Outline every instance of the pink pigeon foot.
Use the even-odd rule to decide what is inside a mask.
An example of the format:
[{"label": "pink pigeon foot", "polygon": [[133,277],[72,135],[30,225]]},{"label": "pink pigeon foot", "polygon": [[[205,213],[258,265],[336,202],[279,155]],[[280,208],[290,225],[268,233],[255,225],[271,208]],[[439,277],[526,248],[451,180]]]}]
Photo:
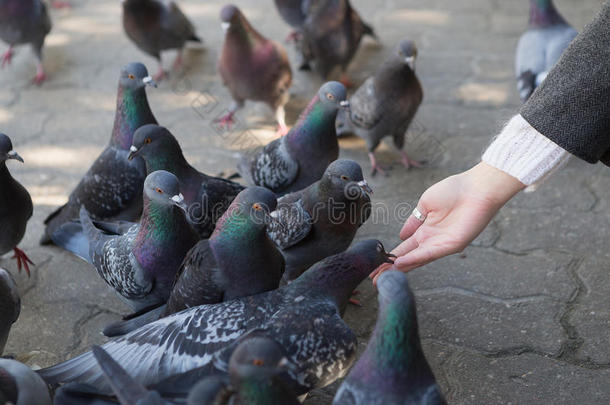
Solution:
[{"label": "pink pigeon foot", "polygon": [[276,136],[278,137],[282,137],[286,135],[289,131],[289,128],[286,126],[278,125],[278,128],[276,132]]},{"label": "pink pigeon foot", "polygon": [[14,256],[11,258],[17,260],[17,266],[19,271],[21,271],[22,267],[24,268],[29,278],[30,276],[30,271],[29,264],[35,265],[24,252],[20,249],[16,247],[12,250],[14,250]]},{"label": "pink pigeon foot", "polygon": [[51,3],[52,7],[56,9],[71,8],[71,4],[69,2],[65,1],[52,1]]},{"label": "pink pigeon foot", "polygon": [[343,73],[340,78],[339,81],[341,83],[348,89],[354,87],[354,83],[351,80],[349,76],[345,73]]},{"label": "pink pigeon foot", "polygon": [[14,55],[13,48],[11,45],[8,50],[2,55],[1,62],[1,66],[3,69],[6,65],[10,65],[10,64],[12,60],[12,56]]},{"label": "pink pigeon foot", "polygon": [[297,31],[291,31],[288,35],[285,40],[286,43],[297,43],[301,37],[301,34]]},{"label": "pink pigeon foot", "polygon": [[425,162],[418,161],[410,159],[405,152],[401,150],[401,161],[405,168],[408,169],[412,167],[420,168],[424,166]]},{"label": "pink pigeon foot", "polygon": [[45,81],[47,77],[42,67],[43,66],[39,64],[37,68],[37,72],[35,77],[34,77],[33,81],[36,85],[40,85]]},{"label": "pink pigeon foot", "polygon": [[235,123],[234,116],[234,112],[231,111],[226,114],[215,120],[214,122],[218,124],[220,128],[226,128],[230,131],[232,127]]},{"label": "pink pigeon foot", "polygon": [[371,152],[369,155],[371,166],[372,167],[371,176],[375,176],[378,172],[379,173],[384,176],[388,176],[387,172],[388,168],[385,168],[378,164],[374,155],[375,154]]}]

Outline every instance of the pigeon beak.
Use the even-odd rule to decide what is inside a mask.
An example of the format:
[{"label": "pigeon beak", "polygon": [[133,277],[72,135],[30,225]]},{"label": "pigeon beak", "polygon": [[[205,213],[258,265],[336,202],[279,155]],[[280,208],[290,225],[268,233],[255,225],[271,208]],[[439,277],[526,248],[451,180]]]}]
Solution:
[{"label": "pigeon beak", "polygon": [[11,150],[7,154],[7,158],[20,161],[22,163],[24,163],[24,161],[22,157],[16,152]]},{"label": "pigeon beak", "polygon": [[384,261],[385,263],[394,264],[394,259],[398,258],[397,257],[397,256],[391,253],[387,253],[386,251],[386,260]]},{"label": "pigeon beak", "polygon": [[369,194],[373,194],[373,190],[372,189],[365,180],[361,180],[363,181],[359,181],[357,184],[365,193]]},{"label": "pigeon beak", "polygon": [[415,69],[415,57],[413,56],[409,56],[404,59],[406,64],[414,71]]},{"label": "pigeon beak", "polygon": [[289,361],[287,357],[282,357],[277,365],[277,367],[280,371],[287,372],[294,372],[296,371],[294,365]]},{"label": "pigeon beak", "polygon": [[138,152],[138,148],[132,145],[130,148],[130,152],[128,156],[128,160],[130,161],[136,156]]},{"label": "pigeon beak", "polygon": [[182,194],[180,193],[171,197],[171,200],[174,204],[175,205],[182,209],[186,212],[187,210],[187,206],[184,202],[184,198]]},{"label": "pigeon beak", "polygon": [[340,107],[344,109],[345,110],[349,110],[350,106],[350,102],[348,100],[344,100],[340,102]]},{"label": "pigeon beak", "polygon": [[153,79],[151,76],[148,76],[144,78],[143,77],[142,82],[146,85],[148,85],[152,87],[157,88],[157,84]]},{"label": "pigeon beak", "polygon": [[221,25],[221,27],[224,33],[226,33],[229,29],[231,25],[230,23],[226,22],[222,22]]}]

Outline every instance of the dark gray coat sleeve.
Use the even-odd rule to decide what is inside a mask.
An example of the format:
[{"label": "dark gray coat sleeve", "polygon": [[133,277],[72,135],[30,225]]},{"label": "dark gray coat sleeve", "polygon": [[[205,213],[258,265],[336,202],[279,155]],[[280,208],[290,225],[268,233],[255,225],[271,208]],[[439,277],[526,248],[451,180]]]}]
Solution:
[{"label": "dark gray coat sleeve", "polygon": [[523,118],[539,132],[574,155],[592,164],[600,160],[610,166],[610,2],[606,1],[599,14],[575,39],[566,50],[556,66],[552,69],[546,79],[534,93],[520,111]]}]

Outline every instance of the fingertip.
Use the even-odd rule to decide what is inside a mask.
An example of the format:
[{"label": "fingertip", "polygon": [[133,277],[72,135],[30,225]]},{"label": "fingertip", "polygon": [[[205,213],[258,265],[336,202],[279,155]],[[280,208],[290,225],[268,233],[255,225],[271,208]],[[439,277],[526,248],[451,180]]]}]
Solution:
[{"label": "fingertip", "polygon": [[399,234],[400,239],[405,240],[412,236],[423,223],[423,222],[419,220],[412,215],[405,221],[405,222]]}]

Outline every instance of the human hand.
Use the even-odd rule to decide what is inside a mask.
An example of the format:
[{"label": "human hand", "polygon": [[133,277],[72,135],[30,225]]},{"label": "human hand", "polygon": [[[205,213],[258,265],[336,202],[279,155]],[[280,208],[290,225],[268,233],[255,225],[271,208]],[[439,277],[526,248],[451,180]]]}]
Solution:
[{"label": "human hand", "polygon": [[482,162],[471,169],[463,173],[449,177],[437,183],[424,192],[418,203],[417,208],[426,217],[423,222],[411,215],[404,224],[399,237],[404,241],[391,252],[398,257],[393,265],[383,264],[369,276],[376,282],[377,278],[383,271],[392,268],[406,272],[448,255],[460,252],[480,234],[503,205],[525,187],[519,180],[499,170]]}]

